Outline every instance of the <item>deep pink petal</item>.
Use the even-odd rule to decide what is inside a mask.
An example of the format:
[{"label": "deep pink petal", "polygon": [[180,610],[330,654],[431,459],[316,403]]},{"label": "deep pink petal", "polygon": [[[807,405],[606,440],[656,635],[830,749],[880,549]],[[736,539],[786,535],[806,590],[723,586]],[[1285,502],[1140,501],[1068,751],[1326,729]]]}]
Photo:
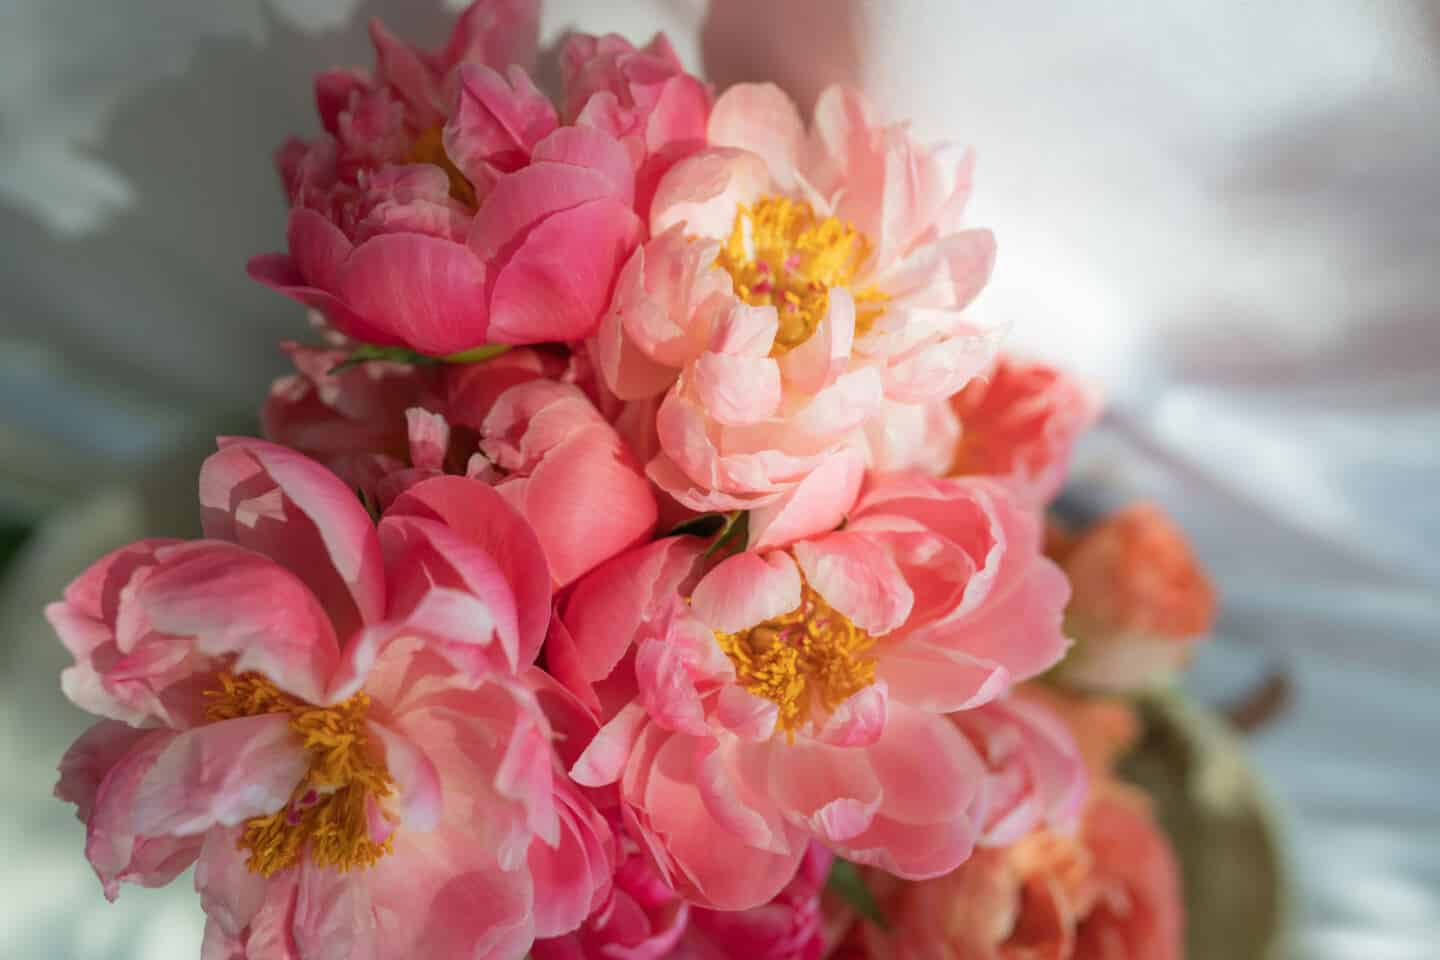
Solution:
[{"label": "deep pink petal", "polygon": [[419,352],[439,356],[460,352],[487,343],[490,322],[486,301],[486,268],[465,246],[437,237],[399,233],[376,236],[358,246],[340,271],[338,291],[342,301],[372,324],[388,331]]},{"label": "deep pink petal", "polygon": [[520,663],[532,662],[542,645],[550,615],[550,577],[542,548],[528,524],[499,495],[483,484],[466,478],[445,476],[424,481],[400,496],[387,512],[387,516],[417,516],[438,520],[484,550],[499,566],[514,593],[517,615]]}]

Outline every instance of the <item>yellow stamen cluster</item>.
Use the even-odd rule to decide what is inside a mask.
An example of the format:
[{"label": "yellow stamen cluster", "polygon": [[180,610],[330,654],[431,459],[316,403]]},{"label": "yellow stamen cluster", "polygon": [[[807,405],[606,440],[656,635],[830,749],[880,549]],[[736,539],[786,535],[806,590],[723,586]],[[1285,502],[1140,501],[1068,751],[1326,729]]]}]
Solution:
[{"label": "yellow stamen cluster", "polygon": [[238,846],[250,852],[247,868],[266,877],[297,863],[304,853],[316,864],[342,871],[370,866],[393,849],[391,836],[377,843],[372,837],[367,808],[373,799],[376,806],[394,792],[394,783],[367,735],[365,721],[370,699],[363,692],[331,707],[316,707],[281,691],[265,676],[253,673],[237,675],[221,672],[218,690],[206,691],[206,718],[213,721],[276,713],[289,714],[291,726],[310,755],[310,766],[284,808],[246,821]]},{"label": "yellow stamen cluster", "polygon": [[427,163],[440,167],[447,175],[450,181],[450,193],[455,200],[472,208],[478,206],[474,187],[449,157],[445,150],[443,142],[443,127],[437,126],[423,132],[413,141],[405,158],[406,163]]},{"label": "yellow stamen cluster", "polygon": [[[872,252],[868,239],[851,225],[831,216],[821,220],[807,202],[771,195],[739,208],[729,237],[716,262],[732,276],[737,297],[752,305],[775,305],[780,321],[771,355],[779,356],[809,339],[828,310],[830,288],[850,286]],[[856,335],[869,331],[888,297],[873,287],[851,291],[856,303]]]},{"label": "yellow stamen cluster", "polygon": [[808,583],[803,583],[801,603],[795,610],[738,633],[716,633],[716,641],[733,663],[739,682],[752,694],[775,702],[779,708],[778,726],[792,742],[796,731],[820,711],[831,711],[850,696],[875,682],[876,661],[866,653],[875,645],[875,638],[830,606]]}]

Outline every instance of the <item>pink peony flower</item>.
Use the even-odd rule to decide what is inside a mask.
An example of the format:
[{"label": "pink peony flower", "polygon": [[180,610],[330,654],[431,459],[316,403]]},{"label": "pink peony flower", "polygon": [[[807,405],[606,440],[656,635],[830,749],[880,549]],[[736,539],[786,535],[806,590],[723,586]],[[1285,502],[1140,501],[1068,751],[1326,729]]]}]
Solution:
[{"label": "pink peony flower", "polygon": [[264,437],[304,453],[337,473],[352,487],[370,490],[379,477],[402,467],[408,455],[410,442],[405,411],[411,407],[434,408],[446,394],[442,371],[435,368],[388,362],[368,362],[337,370],[351,354],[350,346],[309,347],[286,341],[283,345],[297,372],[274,381],[261,413]]},{"label": "pink peony flower", "polygon": [[552,682],[532,668],[548,622],[550,593],[539,543],[503,498],[480,483],[450,476],[419,485],[394,504],[377,526],[338,478],[301,455],[264,441],[232,440],[206,461],[199,479],[204,541],[144,541],[113,552],[80,576],[46,614],[75,659],[62,681],[75,703],[104,717],[66,753],[57,790],[87,824],[86,853],[111,899],[122,881],[161,885],[193,863],[207,921],[205,957],[520,956],[533,938],[572,930],[606,894],[611,871],[609,827],[562,770],[540,696]]},{"label": "pink peony flower", "polygon": [[1168,681],[1185,665],[1195,644],[1211,632],[1216,614],[1216,594],[1182,530],[1156,505],[1140,503],[1108,516],[1073,538],[1065,538],[1051,550],[1072,583],[1072,599],[1066,615],[1067,630],[1077,639],[1077,646],[1063,666],[1067,681],[1097,690],[1122,691],[1139,689]]},{"label": "pink peony flower", "polygon": [[567,40],[560,57],[564,94],[563,115],[568,123],[599,129],[626,145],[637,173],[636,210],[645,217],[658,182],[676,162],[704,147],[711,103],[709,90],[700,80],[685,71],[667,38],[658,33],[644,48],[637,48],[619,35],[597,36],[576,33]]},{"label": "pink peony flower", "polygon": [[985,826],[985,763],[946,714],[992,701],[1012,683],[1047,669],[1065,650],[1058,622],[1068,591],[1057,569],[1039,554],[1039,522],[986,482],[897,476],[878,479],[862,497],[845,530],[799,541],[787,549],[740,553],[709,566],[699,538],[671,537],[618,557],[578,581],[563,605],[561,630],[552,630],[547,648],[549,669],[607,721],[571,774],[588,786],[618,783],[627,822],[667,881],[693,903],[722,911],[753,907],[770,899],[789,881],[812,836],[843,856],[914,878],[944,873],[965,859]]},{"label": "pink peony flower", "polygon": [[577,931],[557,938],[536,941],[531,951],[532,960],[608,960],[613,957],[628,960],[660,960],[673,957],[676,946],[686,934],[693,910],[665,882],[619,823],[613,823],[623,852],[609,896]]},{"label": "pink peony flower", "polygon": [[888,934],[869,924],[855,923],[841,956],[886,960],[1178,960],[1182,955],[1183,905],[1174,853],[1150,814],[1144,794],[1113,779],[1110,769],[1118,752],[1134,740],[1135,716],[1123,704],[1083,701],[1027,690],[1021,702],[1031,709],[1054,708],[1082,748],[1096,787],[1089,797],[1078,830],[1043,826],[1006,848],[985,848],[949,875],[917,883],[898,882],[871,872],[869,879],[893,928]]},{"label": "pink peony flower", "polygon": [[1066,725],[1042,704],[1019,694],[950,715],[984,760],[987,768],[988,813],[982,845],[1001,847],[1010,845],[1038,828],[1071,831],[1077,824],[1088,784],[1082,754]]},{"label": "pink peony flower", "polygon": [[[945,397],[988,364],[997,331],[978,329],[962,311],[987,280],[995,251],[991,234],[956,225],[969,185],[969,157],[915,144],[901,127],[878,127],[856,94],[833,88],[822,97],[808,138],[793,104],[773,86],[737,85],[719,98],[709,120],[710,147],[677,163],[660,183],[651,212],[652,240],[635,252],[622,271],[612,303],[588,346],[607,387],[625,401],[664,395],[655,420],[661,452],[648,466],[653,481],[693,510],[759,509],[762,532],[776,514],[816,499],[807,482],[834,494],[852,493],[858,487],[864,445],[858,429],[881,413],[886,400],[912,405]],[[799,525],[791,517],[792,536],[821,531],[839,518],[832,509]],[[756,545],[778,545],[775,536]]]},{"label": "pink peony flower", "polygon": [[690,925],[679,947],[671,956],[671,960],[730,960],[741,957],[757,960],[820,960],[826,949],[821,898],[834,856],[821,845],[810,843],[795,876],[769,903],[743,911],[692,910]]},{"label": "pink peony flower", "polygon": [[951,474],[990,476],[1008,485],[1024,503],[1043,507],[1057,495],[1064,482],[1074,444],[1080,435],[1094,423],[1100,412],[1100,399],[1089,387],[1055,367],[1001,358],[986,376],[973,381],[950,402],[961,423],[961,436],[954,450]]},{"label": "pink peony flower", "polygon": [[255,279],[323,312],[338,330],[363,343],[403,346],[436,357],[462,353],[481,346],[579,339],[592,330],[609,297],[616,271],[640,238],[642,225],[632,209],[636,168],[625,145],[596,126],[561,126],[554,106],[536,89],[526,73],[535,53],[538,10],[534,0],[476,0],[462,16],[447,46],[438,53],[417,52],[374,23],[377,69],[373,77],[358,71],[331,71],[317,77],[317,102],[327,134],[312,143],[289,142],[277,157],[292,208],[287,231],[289,253],[255,257],[249,269]]}]

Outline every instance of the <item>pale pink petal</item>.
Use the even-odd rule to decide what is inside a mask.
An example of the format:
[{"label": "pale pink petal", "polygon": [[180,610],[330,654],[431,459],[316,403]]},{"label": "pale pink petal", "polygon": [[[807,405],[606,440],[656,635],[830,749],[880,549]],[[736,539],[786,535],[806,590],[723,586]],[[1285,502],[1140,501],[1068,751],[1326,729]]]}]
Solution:
[{"label": "pale pink petal", "polygon": [[[405,837],[405,855],[384,857],[363,875],[375,916],[379,922],[374,935],[378,957],[465,957],[480,960],[500,960],[523,956],[534,937],[534,898],[529,870],[497,870],[493,852],[472,832],[460,826]],[[350,875],[331,874],[345,879]]]},{"label": "pale pink petal", "polygon": [[836,609],[861,628],[875,636],[882,636],[898,628],[909,616],[914,598],[910,587],[884,550],[865,536],[847,531],[842,531],[794,544],[793,550],[796,560],[810,585]]},{"label": "pale pink petal", "polygon": [[834,382],[845,369],[850,359],[855,331],[855,312],[854,301],[849,291],[843,288],[835,288],[829,292],[827,312],[809,338],[780,357],[780,366],[788,389],[809,394],[817,393]]},{"label": "pale pink petal", "polygon": [[708,127],[708,141],[715,146],[741,148],[753,151],[762,157],[781,186],[789,186],[793,181],[805,135],[803,123],[795,103],[775,84],[739,83],[728,88],[714,103]]},{"label": "pale pink petal", "polygon": [[744,149],[714,148],[698,153],[676,164],[659,183],[653,202],[651,216],[651,232],[658,235],[674,225],[684,222],[686,235],[723,239],[728,236],[735,218],[737,205],[751,203],[770,187],[770,173],[761,157]]},{"label": "pale pink petal", "polygon": [[775,361],[766,357],[750,357],[711,352],[705,352],[697,360],[693,368],[693,383],[699,400],[705,407],[707,415],[722,424],[746,424],[768,419],[776,413],[781,403],[781,384],[780,371]]},{"label": "pale pink petal", "polygon": [[341,872],[316,865],[306,859],[298,867],[298,889],[292,923],[292,932],[299,955],[310,960],[382,960],[379,941],[380,921],[371,898],[368,877],[360,871]]},{"label": "pale pink petal", "polygon": [[872,769],[865,750],[827,746],[800,741],[795,744],[776,743],[768,746],[770,787],[776,801],[790,818],[802,823],[811,831],[831,844],[846,841],[868,830],[884,798],[883,786]]},{"label": "pale pink petal", "polygon": [[762,555],[750,552],[737,554],[723,561],[702,578],[691,595],[692,610],[712,629],[724,633],[738,632],[799,608],[801,600],[801,579],[794,560],[784,552],[776,551]]},{"label": "pale pink petal", "polygon": [[76,817],[83,822],[88,822],[91,817],[97,792],[108,773],[133,749],[157,731],[136,728],[128,724],[106,719],[93,724],[67,749],[59,764],[59,778],[54,789],[56,798],[76,805]]},{"label": "pale pink petal", "polygon": [[249,818],[279,810],[288,802],[292,791],[308,768],[309,759],[286,714],[266,714],[209,724],[178,734],[159,752],[134,791],[127,820],[137,834],[197,835],[215,825],[234,826]]},{"label": "pale pink petal", "polygon": [[749,741],[768,741],[774,732],[778,716],[778,706],[771,700],[755,696],[738,685],[728,684],[721,689],[716,699],[712,720],[742,739]]},{"label": "pale pink petal", "polygon": [[635,744],[649,719],[644,707],[637,701],[626,705],[607,723],[597,733],[570,770],[570,776],[579,784],[589,787],[600,787],[619,781]]},{"label": "pale pink petal", "polygon": [[377,722],[371,721],[366,726],[383,747],[386,770],[399,788],[396,802],[405,832],[432,830],[438,822],[441,808],[441,783],[439,771],[420,746],[401,734]]},{"label": "pale pink petal", "polygon": [[884,680],[878,680],[848,697],[832,710],[820,730],[816,732],[815,739],[824,744],[840,747],[866,747],[876,742],[882,734],[888,712],[888,686]]},{"label": "pale pink petal", "polygon": [[1000,696],[1012,683],[1011,675],[1003,666],[953,650],[903,643],[887,647],[877,666],[877,675],[889,685],[897,697],[917,708],[931,712],[945,713],[977,707]]},{"label": "pale pink petal", "polygon": [[833,530],[840,525],[855,504],[864,476],[864,463],[858,451],[844,448],[828,456],[798,484],[771,503],[752,509],[749,514],[749,549],[757,551],[779,547]]}]

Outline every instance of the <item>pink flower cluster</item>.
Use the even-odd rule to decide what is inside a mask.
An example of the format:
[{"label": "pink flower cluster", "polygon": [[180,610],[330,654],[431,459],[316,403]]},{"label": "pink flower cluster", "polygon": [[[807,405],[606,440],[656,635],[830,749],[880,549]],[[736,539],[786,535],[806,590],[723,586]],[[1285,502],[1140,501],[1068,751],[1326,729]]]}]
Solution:
[{"label": "pink flower cluster", "polygon": [[108,555],[78,577],[47,615],[75,662],[61,678],[67,696],[101,718],[64,756],[58,792],[86,823],[86,854],[112,899],[122,883],[165,884],[191,865],[206,917],[205,960],[440,957],[818,960],[836,950],[844,912],[824,890],[837,857],[912,884],[948,876],[1045,832],[1076,830],[1088,781],[1074,738],[1044,705],[1011,693],[1066,655],[1067,575],[1045,553],[1045,506],[1061,486],[1073,442],[1097,413],[1091,393],[1057,370],[996,355],[1000,331],[970,309],[989,277],[995,240],[962,220],[973,167],[969,152],[919,141],[847,89],[825,91],[808,122],[778,87],[742,84],[718,95],[683,68],[667,41],[571,35],[558,52],[562,89],[552,98],[533,78],[539,16],[534,0],[476,0],[438,52],[414,48],[375,23],[376,69],[322,72],[314,90],[324,134],[284,145],[277,159],[290,206],[287,253],[256,257],[251,275],[310,307],[323,342],[284,345],[296,372],[275,383],[263,411],[264,439],[224,438],[199,473],[201,539],[141,541]]}]

